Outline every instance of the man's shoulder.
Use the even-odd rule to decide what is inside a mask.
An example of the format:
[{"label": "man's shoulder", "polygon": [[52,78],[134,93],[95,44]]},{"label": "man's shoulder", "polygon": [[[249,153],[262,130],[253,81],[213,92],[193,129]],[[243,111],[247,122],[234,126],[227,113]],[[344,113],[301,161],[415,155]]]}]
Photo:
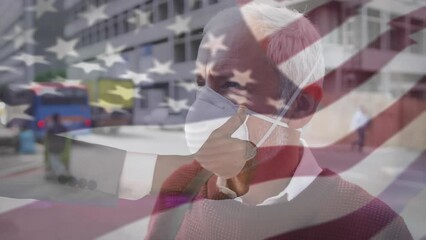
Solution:
[{"label": "man's shoulder", "polygon": [[[327,170],[327,175],[331,177],[332,185],[333,187],[330,189],[328,202],[332,204],[335,211],[340,211],[346,214],[342,214],[341,223],[351,223],[358,222],[358,227],[364,231],[367,230],[372,231],[379,235],[385,233],[386,236],[396,235],[391,237],[393,240],[395,236],[403,236],[411,240],[411,236],[405,223],[401,216],[397,213],[388,205],[379,198],[372,195],[361,187],[344,179],[337,174]],[[380,236],[379,239],[383,239]]]},{"label": "man's shoulder", "polygon": [[346,206],[351,205],[359,207],[368,206],[371,211],[379,213],[385,213],[391,215],[397,214],[385,203],[377,197],[374,196],[358,185],[348,181],[343,178],[337,174],[329,170],[325,170],[327,177],[329,177],[332,183],[331,192],[329,192],[329,196],[333,198],[338,202]]}]

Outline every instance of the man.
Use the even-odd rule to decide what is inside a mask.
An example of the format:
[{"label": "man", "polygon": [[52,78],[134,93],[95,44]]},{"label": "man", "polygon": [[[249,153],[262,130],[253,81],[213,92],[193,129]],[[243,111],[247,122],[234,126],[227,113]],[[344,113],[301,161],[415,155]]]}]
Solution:
[{"label": "man", "polygon": [[357,138],[352,144],[352,148],[357,147],[359,152],[362,152],[363,150],[364,145],[365,141],[365,134],[368,127],[368,123],[369,119],[368,114],[364,106],[361,105],[358,110],[357,110],[353,116],[351,124],[351,131],[357,131]]},{"label": "man", "polygon": [[[250,3],[242,7],[225,10],[212,19],[206,27],[197,61],[205,66],[197,81],[203,87],[189,113],[186,131],[188,144],[193,153],[194,161],[176,170],[163,184],[150,224],[148,239],[263,239],[267,238],[288,239],[365,239],[374,237],[384,239],[411,239],[403,220],[385,204],[359,187],[345,181],[329,170],[320,168],[308,148],[304,148],[299,130],[309,122],[322,96],[321,79],[324,74],[324,64],[319,43],[309,44],[314,39],[318,39],[318,34],[309,21],[300,15],[285,8],[262,4]],[[226,36],[220,51],[209,48],[211,36]],[[236,105],[240,105],[236,113],[230,118],[231,108]],[[291,51],[298,48],[304,50],[292,57]],[[258,147],[257,152],[252,150],[254,145]]]},{"label": "man", "polygon": [[52,115],[51,120],[52,125],[50,125],[47,131],[46,136],[46,148],[48,160],[49,167],[53,174],[57,179],[60,183],[64,183],[70,179],[70,175],[68,172],[68,170],[63,161],[63,156],[66,146],[66,139],[57,135],[61,133],[67,132],[67,128],[61,123],[60,115],[56,113]]},{"label": "man", "polygon": [[[97,145],[95,149],[101,161],[91,172],[98,185],[97,190],[128,199],[138,200],[150,193],[155,194],[160,192],[150,225],[148,239],[262,239],[272,237],[291,239],[322,238],[333,239],[364,239],[372,237],[387,239],[406,239],[411,237],[402,219],[387,206],[358,187],[345,181],[330,171],[319,167],[308,148],[302,147],[299,130],[308,123],[321,98],[322,92],[320,80],[325,73],[320,44],[309,44],[319,36],[310,23],[300,15],[286,9],[262,4],[246,4],[241,9],[233,8],[221,13],[206,26],[197,61],[201,67],[197,82],[203,87],[189,114],[186,130],[188,145],[193,154],[185,156],[171,156],[125,152]],[[214,39],[225,35],[223,46]],[[304,49],[299,54],[291,55],[293,49]]]}]

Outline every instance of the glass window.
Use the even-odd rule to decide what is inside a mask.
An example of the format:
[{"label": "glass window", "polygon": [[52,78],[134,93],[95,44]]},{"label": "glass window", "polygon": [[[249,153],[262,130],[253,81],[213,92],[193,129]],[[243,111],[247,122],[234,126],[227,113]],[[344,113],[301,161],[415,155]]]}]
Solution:
[{"label": "glass window", "polygon": [[196,29],[191,32],[190,41],[190,60],[196,60],[198,53],[199,46],[200,46],[203,34],[203,29]]},{"label": "glass window", "polygon": [[174,61],[177,62],[184,62],[186,59],[185,52],[186,50],[184,41],[180,43],[176,43],[174,47]]},{"label": "glass window", "polygon": [[202,6],[202,0],[194,0],[192,6],[190,6],[191,11],[192,10],[196,10],[201,8]]},{"label": "glass window", "polygon": [[177,15],[182,15],[184,12],[185,7],[184,0],[174,0],[174,14]]},{"label": "glass window", "polygon": [[[419,31],[411,36],[411,37],[415,42],[411,47],[410,49],[412,53],[421,54],[425,52],[423,49],[424,49],[425,45],[425,40],[424,31]],[[410,21],[410,28],[414,29],[423,28],[426,24],[426,23],[419,19],[415,19],[413,17]]]},{"label": "glass window", "polygon": [[405,22],[405,18],[398,18],[397,16],[393,15],[392,14],[391,19],[393,19],[397,18],[399,20],[395,21],[394,20],[394,25],[391,29],[390,44],[390,49],[399,51],[401,49],[402,43],[403,45],[405,40],[406,42],[406,38],[402,32],[406,31]]},{"label": "glass window", "polygon": [[140,49],[140,53],[142,57],[151,56],[152,56],[152,45],[150,44],[149,44],[142,46]]},{"label": "glass window", "polygon": [[375,9],[367,9],[367,15],[370,17],[380,18],[380,11]]},{"label": "glass window", "polygon": [[118,16],[115,16],[113,19],[113,30],[114,28],[113,32],[114,36],[118,36],[120,33],[119,25],[119,21]]},{"label": "glass window", "polygon": [[87,93],[85,90],[73,88],[63,88],[55,90],[58,92],[62,94],[60,95],[45,94],[41,96],[40,95],[41,102],[42,104],[47,105],[61,105],[82,104],[86,104],[87,102]]},{"label": "glass window", "polygon": [[167,2],[162,2],[158,4],[158,20],[160,21],[164,20],[168,18],[168,2],[166,1]]},{"label": "glass window", "polygon": [[151,13],[149,15],[149,19],[150,23],[153,23],[154,22],[154,18],[153,9],[152,1],[146,1],[148,2],[144,2],[146,3],[140,7],[140,10],[143,12]]},{"label": "glass window", "polygon": [[215,4],[219,2],[218,0],[209,0],[209,3],[210,5]]},{"label": "glass window", "polygon": [[128,17],[130,14],[128,10],[126,10],[122,15],[120,19],[121,22],[122,20],[123,28],[123,33],[125,33],[129,32],[130,28],[130,25],[128,21],[127,22],[128,18]]},{"label": "glass window", "polygon": [[[372,9],[367,9],[367,39],[370,44],[373,41],[380,35],[381,31],[381,24],[380,13],[378,10]],[[376,42],[371,46],[374,48],[380,49],[381,47],[381,42]]]},{"label": "glass window", "polygon": [[91,36],[91,44],[97,43],[99,40],[97,28],[97,26],[92,26],[94,27],[90,28]]},{"label": "glass window", "polygon": [[193,39],[190,44],[191,46],[191,55],[190,60],[195,60],[197,59],[198,51],[199,47],[201,43],[201,39]]},{"label": "glass window", "polygon": [[[135,13],[133,12],[135,11],[127,11],[126,17],[125,20],[125,25],[127,25],[127,30],[126,32],[132,31],[136,29],[138,22],[134,23],[130,23],[130,21],[129,20],[137,17]],[[134,9],[134,10],[138,9],[138,7]]]},{"label": "glass window", "polygon": [[108,38],[110,38],[114,37],[115,33],[114,32],[114,19],[112,18],[110,18],[107,23],[108,33]]},{"label": "glass window", "polygon": [[[378,22],[369,22],[368,25],[368,32],[367,30],[368,37],[368,41],[370,42],[376,39],[377,37],[380,33],[380,23]],[[377,42],[371,47],[379,49],[381,44],[379,43],[381,42]]]},{"label": "glass window", "polygon": [[123,50],[122,53],[121,52],[123,58],[128,62],[130,62],[131,58],[134,53],[134,48],[130,48]]},{"label": "glass window", "polygon": [[103,22],[102,22],[98,25],[99,33],[99,40],[101,41],[106,39],[107,33],[107,26],[105,21]]},{"label": "glass window", "polygon": [[359,16],[357,16],[349,20],[348,21],[347,28],[345,32],[346,41],[345,41],[348,45],[353,46],[360,46],[361,44],[361,17]]}]

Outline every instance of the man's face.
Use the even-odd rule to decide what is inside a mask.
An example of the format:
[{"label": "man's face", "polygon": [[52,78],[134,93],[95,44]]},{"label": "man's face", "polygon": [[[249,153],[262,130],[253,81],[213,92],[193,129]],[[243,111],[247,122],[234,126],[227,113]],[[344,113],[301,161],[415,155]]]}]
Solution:
[{"label": "man's face", "polygon": [[[206,84],[218,93],[237,104],[241,104],[256,112],[266,114],[276,114],[277,110],[277,101],[281,99],[281,84],[276,69],[268,62],[266,57],[258,42],[254,38],[249,30],[244,27],[242,23],[240,27],[231,28],[226,31],[220,31],[220,35],[225,35],[224,43],[228,49],[219,51],[213,58],[209,56],[207,64],[208,64],[206,79]],[[202,45],[208,40],[204,38]],[[219,33],[214,33],[216,37]]]}]

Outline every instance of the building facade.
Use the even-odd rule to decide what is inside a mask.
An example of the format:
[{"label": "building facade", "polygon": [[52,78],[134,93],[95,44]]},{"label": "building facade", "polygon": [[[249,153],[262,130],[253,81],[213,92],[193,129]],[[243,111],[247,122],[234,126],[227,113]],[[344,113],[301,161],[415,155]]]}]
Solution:
[{"label": "building facade", "polygon": [[48,51],[49,48],[56,44],[57,38],[63,37],[64,33],[63,29],[66,22],[63,16],[68,14],[63,10],[62,1],[48,0],[4,0],[0,4],[0,85],[6,83],[31,83],[36,80],[45,81],[51,81],[42,76],[50,72],[52,76],[60,71],[65,72],[65,62],[60,59],[57,59],[53,53]]},{"label": "building facade", "polygon": [[[232,1],[219,0],[197,1],[171,0],[161,1],[131,1],[76,1],[66,7],[71,12],[68,24],[65,29],[66,36],[71,39],[79,39],[78,48],[79,56],[70,62],[71,66],[81,61],[100,63],[98,56],[104,53],[108,44],[120,49],[119,53],[126,63],[119,63],[109,66],[103,71],[95,71],[89,74],[82,75],[81,69],[77,69],[72,67],[68,68],[68,78],[88,80],[103,78],[122,78],[128,70],[140,73],[146,72],[153,67],[154,61],[165,63],[171,61],[174,74],[150,74],[153,83],[142,83],[144,90],[142,94],[148,96],[141,99],[135,99],[135,123],[140,123],[143,117],[149,114],[163,103],[167,99],[181,100],[188,99],[187,106],[195,96],[195,89],[188,90],[178,86],[182,82],[193,82],[194,76],[195,61],[202,36],[203,26],[218,12],[233,5]],[[106,3],[105,14],[109,17],[89,26],[80,16],[91,9],[103,7]],[[171,121],[181,122],[185,112],[185,107],[180,109],[172,106],[169,112]],[[168,27],[176,23],[178,19],[188,20],[189,28],[178,34]],[[148,23],[143,25],[138,22],[138,11],[148,15]]]},{"label": "building facade", "polygon": [[27,68],[25,64],[14,60],[13,57],[23,52],[29,54],[33,54],[34,50],[34,44],[26,44],[25,41],[18,41],[26,37],[22,35],[25,30],[34,28],[34,21],[30,12],[25,11],[31,2],[27,0],[6,0],[0,2],[0,79],[0,84],[11,82],[28,83],[32,82],[34,78],[34,67]]},{"label": "building facade", "polygon": [[[179,86],[180,82],[194,81],[195,61],[204,26],[218,11],[235,5],[234,1],[222,0],[160,0],[156,1],[132,0],[124,1],[110,0],[74,1],[67,2],[66,8],[70,13],[64,34],[71,39],[78,39],[79,57],[72,60],[70,65],[82,62],[100,63],[98,57],[106,51],[107,43],[121,49],[119,53],[125,59],[125,63],[119,63],[109,67],[104,71],[97,71],[82,75],[81,70],[68,67],[68,78],[94,79],[99,78],[121,78],[129,70],[140,73],[145,72],[152,68],[155,60],[165,63],[172,60],[174,74],[149,76],[154,80],[152,84],[143,84],[148,97],[137,101],[135,107],[141,116],[148,114],[168,98],[177,100],[194,98],[195,91],[188,91]],[[318,121],[313,120],[312,127],[323,125],[324,121],[331,122],[333,127],[327,135],[332,141],[348,131],[344,130],[338,131],[332,129],[347,129],[350,116],[367,97],[374,99],[369,107],[372,115],[376,114],[387,105],[403,94],[426,73],[424,65],[426,61],[426,34],[424,30],[412,35],[409,34],[411,26],[418,25],[426,26],[425,19],[407,17],[400,19],[392,28],[401,28],[417,42],[401,51],[393,42],[399,37],[391,35],[372,45],[373,41],[391,28],[390,22],[414,10],[426,5],[425,0],[388,1],[376,0],[366,4],[353,16],[322,39],[327,72],[338,69],[334,81],[325,83],[325,91],[331,94],[356,86],[361,77],[371,74],[370,81],[356,88],[352,97],[350,106],[340,107],[337,103],[332,109],[343,117],[326,120],[325,114],[319,114]],[[285,1],[289,7],[305,12],[327,2],[326,0],[316,1]],[[347,14],[347,5],[342,4],[330,9],[330,13],[318,17],[325,18],[330,24]],[[81,15],[103,7],[106,16],[89,26]],[[177,33],[170,28],[179,20],[189,20],[189,29]],[[384,58],[398,50],[396,57],[382,68],[376,66],[375,59]],[[339,65],[361,52],[362,54],[350,69],[340,69]],[[415,98],[426,100],[426,86],[419,86],[416,91],[411,92]],[[185,111],[175,111],[171,106],[170,115],[184,115]],[[324,20],[310,19],[315,23]],[[135,122],[141,121],[136,115]],[[141,13],[149,15],[141,18]],[[411,41],[408,38],[402,41]]]}]

